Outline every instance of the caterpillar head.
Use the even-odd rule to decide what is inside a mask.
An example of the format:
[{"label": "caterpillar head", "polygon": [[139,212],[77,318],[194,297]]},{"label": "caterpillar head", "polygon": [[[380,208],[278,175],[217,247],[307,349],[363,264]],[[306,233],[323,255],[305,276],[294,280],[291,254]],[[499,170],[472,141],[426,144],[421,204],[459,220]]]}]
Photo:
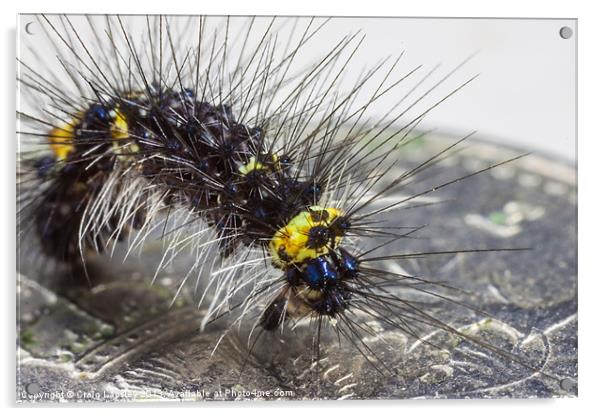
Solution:
[{"label": "caterpillar head", "polygon": [[284,271],[290,292],[282,295],[287,297],[287,302],[277,301],[267,309],[261,324],[267,329],[275,329],[285,316],[305,316],[311,313],[317,313],[322,315],[335,316],[347,308],[352,294],[350,282],[357,276],[359,260],[339,245],[350,226],[349,221],[341,210],[334,208],[326,208],[318,206],[311,206],[291,219],[286,226],[280,228],[275,234],[270,243],[273,264]]},{"label": "caterpillar head", "polygon": [[299,267],[295,266],[289,268],[286,273],[287,280],[290,286],[296,289],[298,300],[306,305],[307,309],[323,315],[334,316],[347,308],[352,294],[350,283],[358,275],[358,260],[344,249],[340,248],[336,251],[333,251],[327,255],[317,257],[306,262]]},{"label": "caterpillar head", "polygon": [[325,208],[318,206],[312,206],[295,216],[275,233],[270,242],[270,250],[273,264],[280,269],[285,270],[292,266],[299,266],[307,262],[328,254],[339,246],[344,235],[347,226],[343,212],[336,208]]},{"label": "caterpillar head", "polygon": [[353,294],[354,280],[359,276],[359,260],[345,249],[339,248],[325,255],[320,256],[307,260],[303,263],[290,265],[285,272],[287,283],[287,289],[280,293],[265,310],[261,319],[261,326],[266,330],[271,331],[276,329],[288,318],[302,318],[314,314],[336,318],[348,308]]}]

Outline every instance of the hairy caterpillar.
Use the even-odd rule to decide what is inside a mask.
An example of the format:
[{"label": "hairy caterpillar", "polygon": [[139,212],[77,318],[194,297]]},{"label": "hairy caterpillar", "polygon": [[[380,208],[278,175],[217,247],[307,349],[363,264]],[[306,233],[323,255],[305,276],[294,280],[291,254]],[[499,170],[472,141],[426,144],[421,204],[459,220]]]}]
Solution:
[{"label": "hairy caterpillar", "polygon": [[[433,255],[500,250],[492,248],[376,254],[401,240],[412,238],[423,226],[405,227],[379,223],[379,214],[399,209],[412,209],[435,203],[424,198],[438,190],[513,160],[503,160],[465,175],[426,185],[404,197],[387,197],[410,184],[420,186],[421,175],[456,151],[464,137],[405,171],[391,176],[402,146],[420,138],[417,128],[425,116],[471,80],[439,93],[440,84],[455,72],[447,73],[415,99],[405,95],[431,79],[412,67],[393,79],[403,56],[375,63],[349,89],[342,82],[362,39],[356,33],[337,41],[302,74],[290,74],[290,67],[326,22],[310,19],[301,22],[299,32],[285,32],[285,49],[281,50],[282,21],[269,18],[255,42],[250,36],[257,24],[252,18],[233,30],[230,18],[214,22],[209,18],[121,17],[81,18],[77,27],[72,17],[42,17],[38,20],[58,54],[58,63],[69,83],[56,83],[57,74],[42,74],[33,63],[21,62],[21,88],[33,97],[36,113],[19,114],[34,127],[19,132],[40,147],[23,153],[21,230],[26,242],[37,238],[44,253],[62,263],[84,266],[90,253],[113,250],[119,240],[125,240],[130,254],[159,232],[167,244],[158,272],[185,251],[192,251],[194,261],[181,285],[192,278],[199,287],[199,303],[208,307],[202,326],[225,316],[233,316],[233,329],[249,318],[259,333],[251,342],[251,352],[262,334],[281,331],[309,320],[313,333],[312,356],[319,363],[322,332],[329,326],[381,372],[388,368],[362,339],[376,334],[369,325],[354,318],[360,312],[417,338],[420,326],[438,328],[509,360],[537,370],[527,359],[450,326],[423,308],[420,302],[396,293],[399,288],[457,304],[443,284],[399,270],[382,269],[379,264]],[[400,104],[375,121],[364,117],[366,110],[386,94],[400,94]],[[136,37],[129,27],[136,23],[142,28]],[[431,103],[424,100],[440,93]]]}]

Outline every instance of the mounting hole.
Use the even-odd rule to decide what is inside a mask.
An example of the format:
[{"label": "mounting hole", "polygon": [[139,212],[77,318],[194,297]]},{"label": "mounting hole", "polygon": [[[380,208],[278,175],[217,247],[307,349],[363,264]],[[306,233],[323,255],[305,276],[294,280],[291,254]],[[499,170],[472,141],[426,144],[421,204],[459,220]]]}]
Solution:
[{"label": "mounting hole", "polygon": [[559,31],[560,37],[564,39],[568,39],[572,37],[573,33],[573,29],[567,26],[563,26]]},{"label": "mounting hole", "polygon": [[577,384],[574,379],[569,378],[565,378],[560,381],[560,387],[564,390],[570,392],[572,392],[576,390]]},{"label": "mounting hole", "polygon": [[31,395],[35,395],[39,393],[40,393],[41,389],[39,385],[37,383],[33,382],[26,385],[26,390],[27,394]]},{"label": "mounting hole", "polygon": [[25,32],[29,35],[34,35],[35,33],[33,29],[35,24],[35,22],[31,21],[26,24],[25,25]]}]

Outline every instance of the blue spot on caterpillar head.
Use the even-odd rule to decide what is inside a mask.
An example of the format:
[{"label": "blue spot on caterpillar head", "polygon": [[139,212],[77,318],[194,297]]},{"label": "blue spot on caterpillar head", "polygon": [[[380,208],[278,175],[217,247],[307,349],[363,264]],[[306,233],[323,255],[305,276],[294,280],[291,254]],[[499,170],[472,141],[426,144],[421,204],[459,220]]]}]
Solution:
[{"label": "blue spot on caterpillar head", "polygon": [[[54,78],[39,74],[34,65],[24,66],[23,86],[53,111],[38,102],[31,114],[22,114],[33,123],[33,131],[20,132],[42,140],[49,151],[23,161],[39,180],[27,195],[25,223],[31,224],[45,254],[69,263],[83,261],[90,251],[103,251],[119,240],[131,239],[130,244],[139,246],[153,230],[165,225],[166,263],[186,246],[195,252],[195,267],[210,271],[204,291],[212,291],[204,324],[223,315],[240,311],[237,323],[260,306],[255,324],[268,332],[283,328],[289,322],[308,318],[318,322],[318,341],[326,323],[367,357],[376,356],[361,338],[370,331],[365,323],[354,320],[354,311],[361,311],[413,337],[416,322],[447,331],[507,359],[539,370],[525,359],[458,330],[389,288],[393,286],[423,291],[453,304],[454,300],[436,292],[437,285],[425,279],[377,268],[376,263],[430,255],[499,250],[464,250],[382,255],[371,254],[415,233],[421,226],[401,232],[378,222],[378,215],[401,207],[415,207],[420,198],[514,159],[510,159],[392,200],[386,199],[450,154],[465,137],[407,171],[388,178],[400,146],[411,141],[422,118],[473,79],[444,94],[397,127],[401,120],[455,72],[451,71],[416,101],[393,113],[389,112],[374,126],[363,118],[366,109],[413,77],[420,68],[410,68],[400,78],[390,79],[401,59],[379,62],[346,90],[341,77],[362,42],[357,34],[342,38],[305,73],[295,78],[288,73],[292,62],[324,23],[309,19],[297,42],[280,54],[273,19],[255,44],[248,39],[254,21],[241,29],[240,55],[233,53],[229,19],[211,34],[204,18],[199,18],[196,42],[177,37],[173,19],[140,17],[146,42],[137,43],[124,17],[107,18],[101,29],[89,23],[90,40],[83,40],[71,17],[40,18],[61,58],[70,63],[54,68],[64,72],[65,85],[54,84]],[[376,86],[367,98],[360,96],[366,85],[376,80]],[[385,242],[366,250],[367,241],[385,238]],[[213,232],[210,242],[200,239]]]}]

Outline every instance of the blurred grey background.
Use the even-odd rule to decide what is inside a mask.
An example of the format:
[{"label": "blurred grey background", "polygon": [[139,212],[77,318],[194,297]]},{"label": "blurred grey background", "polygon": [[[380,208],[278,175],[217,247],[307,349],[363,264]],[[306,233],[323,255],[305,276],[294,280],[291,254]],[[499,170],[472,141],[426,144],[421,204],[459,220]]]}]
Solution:
[{"label": "blurred grey background", "polygon": [[[405,50],[404,58],[407,68],[423,64],[426,70],[442,63],[440,76],[477,51],[477,55],[448,82],[449,89],[474,75],[480,74],[477,80],[427,117],[423,126],[437,128],[444,132],[460,135],[472,130],[478,130],[480,138],[540,152],[573,162],[576,157],[576,78],[577,20],[545,19],[468,19],[446,18],[386,18],[336,18],[329,22],[322,35],[326,39],[336,39],[347,33],[361,30],[367,35],[362,48],[357,52],[359,60],[367,64],[379,58]],[[564,39],[559,35],[562,27],[572,28],[571,38]],[[393,105],[396,97],[384,97],[381,106]]]}]

